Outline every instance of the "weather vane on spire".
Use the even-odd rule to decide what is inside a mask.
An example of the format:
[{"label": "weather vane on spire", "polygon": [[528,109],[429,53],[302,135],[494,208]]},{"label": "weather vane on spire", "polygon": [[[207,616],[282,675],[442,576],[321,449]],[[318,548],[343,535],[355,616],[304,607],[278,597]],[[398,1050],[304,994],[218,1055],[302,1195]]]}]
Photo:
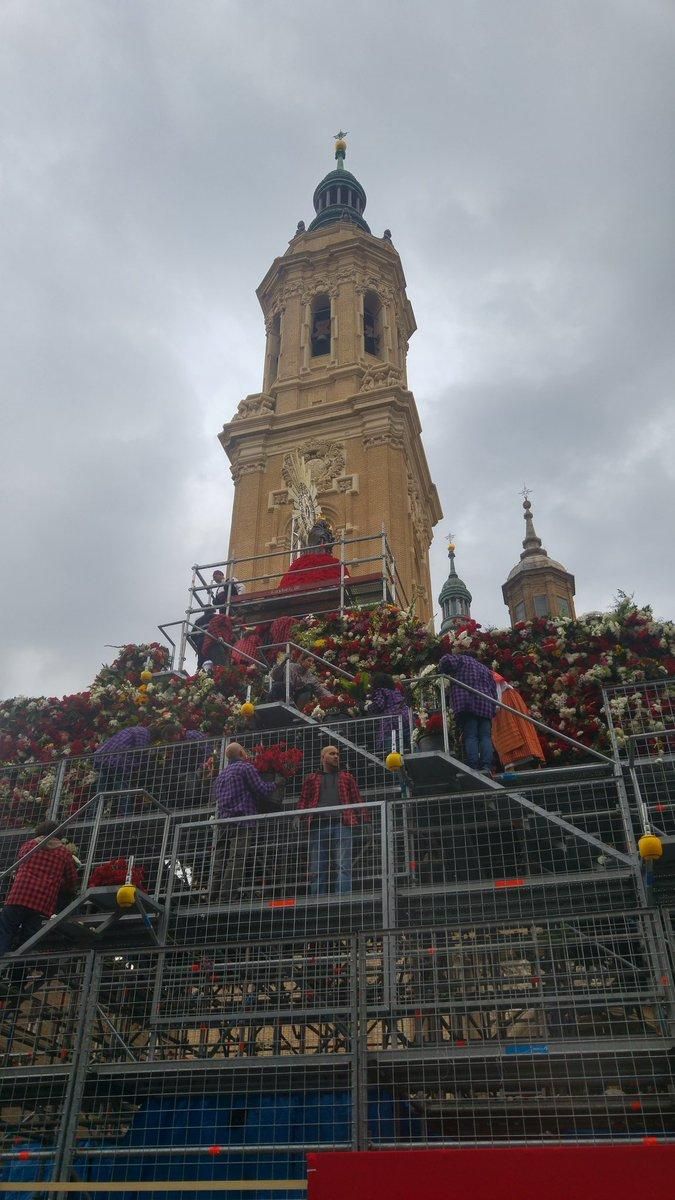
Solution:
[{"label": "weather vane on spire", "polygon": [[528,488],[527,485],[523,485],[523,490],[518,494],[522,495],[523,499],[526,501],[531,493],[531,489]]},{"label": "weather vane on spire", "polygon": [[344,139],[347,135],[348,131],[342,131],[343,130],[340,131],[334,135],[334,139],[336,140],[340,140]]}]

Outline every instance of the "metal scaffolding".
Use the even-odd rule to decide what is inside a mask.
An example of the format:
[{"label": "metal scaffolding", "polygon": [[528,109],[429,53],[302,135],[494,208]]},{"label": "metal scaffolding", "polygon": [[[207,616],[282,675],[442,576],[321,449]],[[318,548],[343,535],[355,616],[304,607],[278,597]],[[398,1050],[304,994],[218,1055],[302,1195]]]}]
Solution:
[{"label": "metal scaffolding", "polygon": [[[675,1092],[673,1084],[675,903],[646,886],[636,847],[646,808],[667,843],[672,815],[672,724],[662,718],[673,687],[665,682],[658,696],[616,705],[616,690],[606,696],[616,757],[593,768],[543,770],[502,785],[477,778],[450,755],[446,781],[424,784],[424,773],[387,771],[381,718],[252,730],[239,738],[250,748],[280,741],[302,751],[302,769],[285,787],[281,810],[246,818],[246,866],[238,885],[222,888],[224,856],[242,830],[239,820],[215,821],[210,786],[223,761],[224,739],[131,752],[123,786],[105,790],[90,757],[46,767],[10,767],[7,777],[20,805],[47,804],[84,862],[79,907],[67,935],[55,920],[33,946],[6,959],[0,978],[0,1170],[10,1180],[110,1182],[259,1180],[302,1180],[307,1149],[640,1140],[675,1136]],[[363,799],[339,871],[318,894],[308,815],[297,811],[300,783],[331,741],[356,779]],[[129,854],[145,872],[145,888],[156,909],[120,914],[114,925],[97,926],[89,881],[97,865]],[[17,827],[0,830],[0,870],[10,871],[25,835]]]}]

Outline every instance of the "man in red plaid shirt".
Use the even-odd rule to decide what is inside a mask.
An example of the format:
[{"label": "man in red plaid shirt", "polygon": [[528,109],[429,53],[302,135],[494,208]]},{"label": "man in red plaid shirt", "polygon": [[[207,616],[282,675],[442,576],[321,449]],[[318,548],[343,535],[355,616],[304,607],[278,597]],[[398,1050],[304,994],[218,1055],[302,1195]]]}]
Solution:
[{"label": "man in red plaid shirt", "polygon": [[[329,893],[331,874],[335,873],[335,891],[341,895],[352,891],[352,841],[354,828],[369,821],[368,809],[356,807],[363,803],[356,781],[349,771],[340,770],[339,749],[331,745],[323,748],[321,755],[321,770],[307,776],[303,782],[298,808],[316,810],[308,818],[310,823],[308,852],[310,881],[310,894],[315,896]],[[336,811],[341,805],[345,807],[340,811]]]},{"label": "man in red plaid shirt", "polygon": [[[35,837],[24,843],[19,850],[19,858],[23,859],[34,850],[28,859],[18,867],[4,906],[0,911],[0,957],[8,952],[16,939],[22,944],[41,928],[45,918],[50,918],[56,911],[58,895],[61,890],[72,893],[77,892],[78,878],[72,854],[58,837],[49,837],[58,826],[53,822],[44,822],[35,828]],[[33,849],[41,843],[40,849]]]}]

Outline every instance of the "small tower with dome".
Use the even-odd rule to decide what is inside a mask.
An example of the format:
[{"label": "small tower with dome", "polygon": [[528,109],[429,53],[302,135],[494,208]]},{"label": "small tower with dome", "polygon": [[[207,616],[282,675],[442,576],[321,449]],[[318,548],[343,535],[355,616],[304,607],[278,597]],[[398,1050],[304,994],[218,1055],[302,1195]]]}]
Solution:
[{"label": "small tower with dome", "polygon": [[576,614],[574,605],[575,577],[558,561],[551,559],[534,529],[532,507],[527,489],[523,489],[523,507],[526,530],[519,562],[514,566],[502,588],[504,601],[508,608],[512,626],[535,617],[574,618]]},{"label": "small tower with dome", "polygon": [[441,633],[445,633],[455,625],[471,618],[470,608],[472,596],[463,580],[458,577],[455,566],[455,543],[451,540],[448,546],[448,555],[450,562],[450,571],[439,595],[442,616]]}]

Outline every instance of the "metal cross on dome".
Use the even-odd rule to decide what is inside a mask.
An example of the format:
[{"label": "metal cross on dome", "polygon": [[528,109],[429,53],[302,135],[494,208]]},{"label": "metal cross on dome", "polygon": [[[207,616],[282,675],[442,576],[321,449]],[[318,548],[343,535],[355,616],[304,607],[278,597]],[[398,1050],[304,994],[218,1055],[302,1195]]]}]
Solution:
[{"label": "metal cross on dome", "polygon": [[531,493],[531,489],[528,488],[527,485],[524,485],[522,491],[518,494],[522,495],[523,499],[526,501]]}]

